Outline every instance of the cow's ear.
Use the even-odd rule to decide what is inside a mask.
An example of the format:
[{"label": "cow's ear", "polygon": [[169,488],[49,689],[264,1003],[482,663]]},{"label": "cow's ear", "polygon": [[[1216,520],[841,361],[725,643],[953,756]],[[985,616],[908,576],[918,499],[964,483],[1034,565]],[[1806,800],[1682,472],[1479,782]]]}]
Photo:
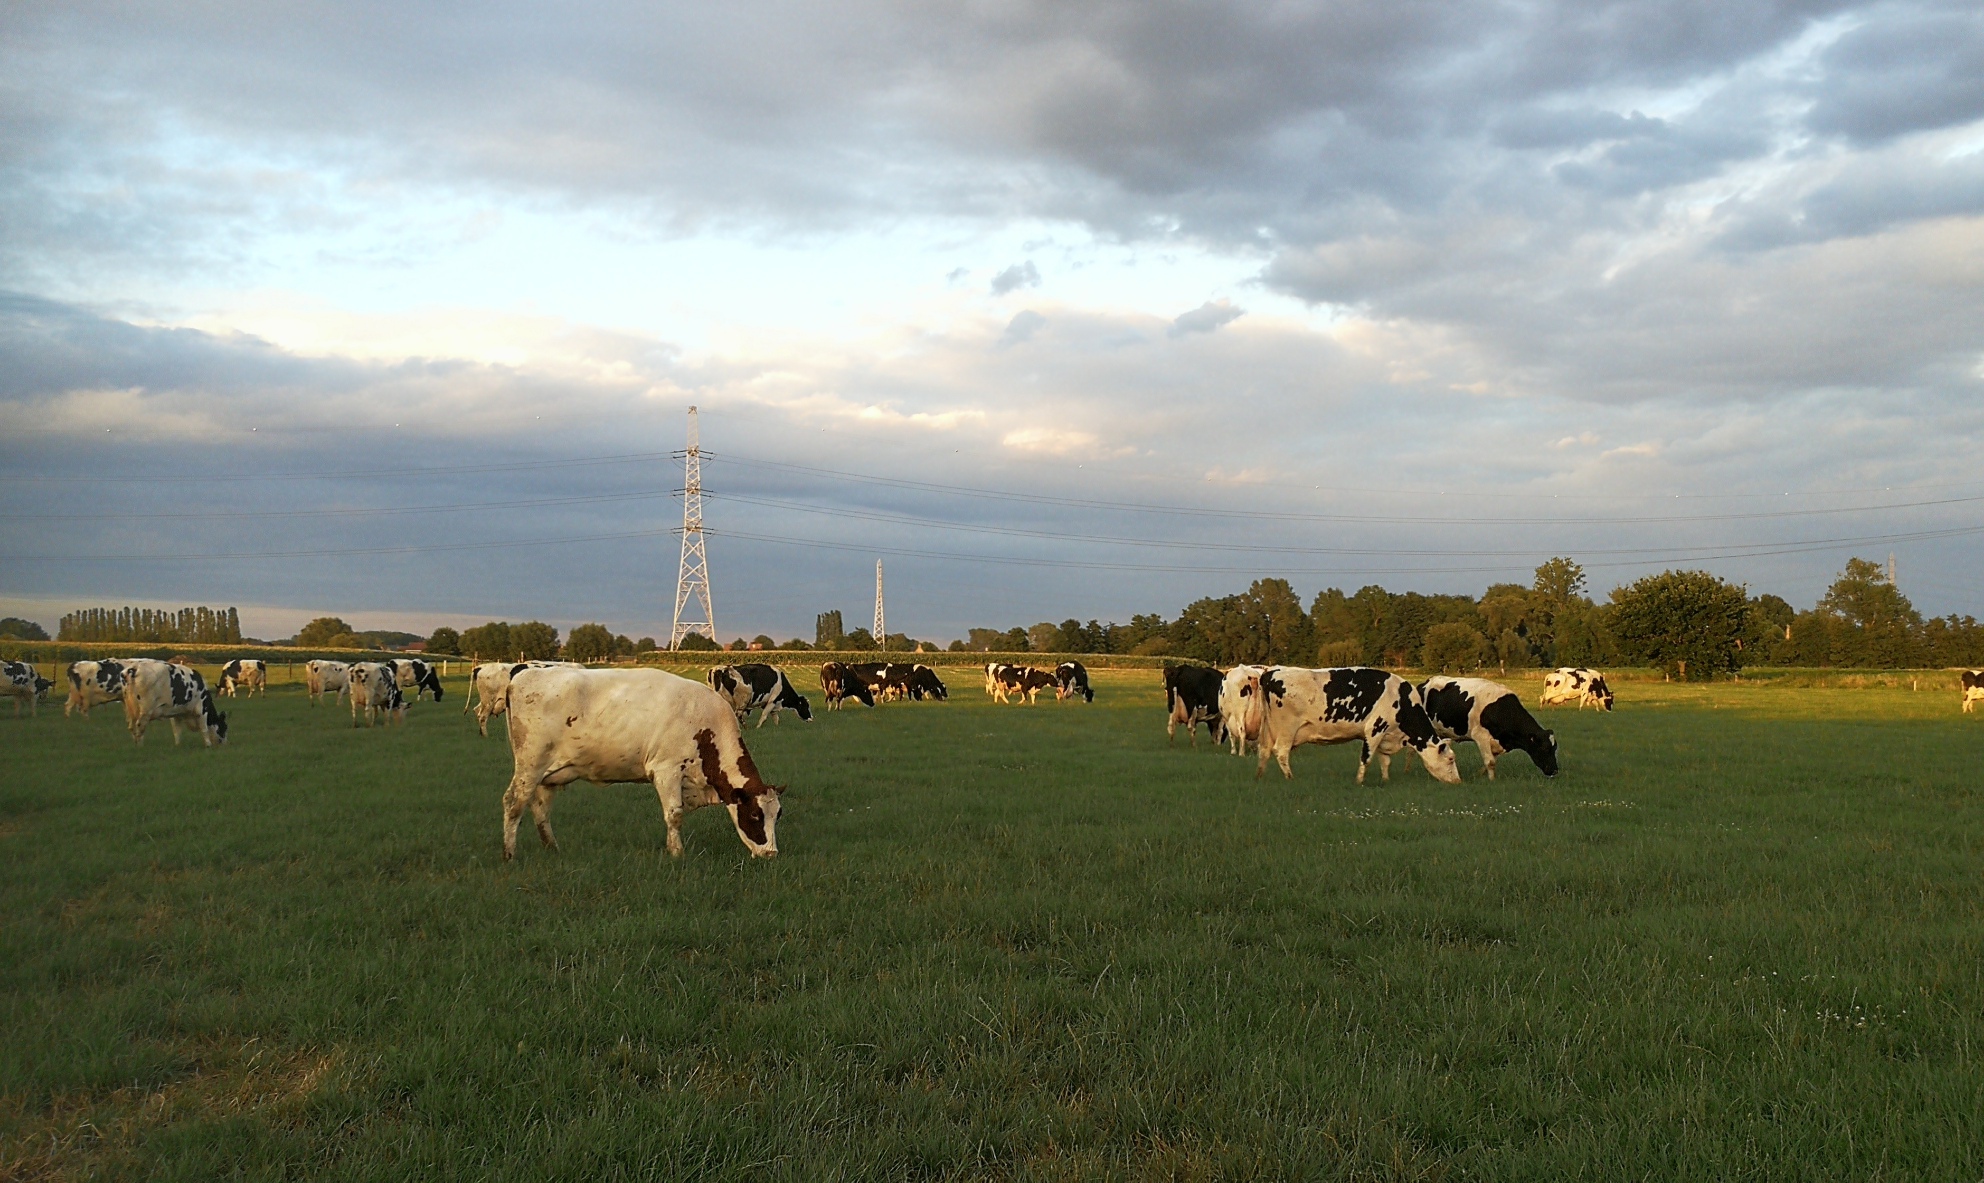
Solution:
[{"label": "cow's ear", "polygon": [[783,785],[768,785],[767,787],[776,795],[782,796],[788,786]]}]

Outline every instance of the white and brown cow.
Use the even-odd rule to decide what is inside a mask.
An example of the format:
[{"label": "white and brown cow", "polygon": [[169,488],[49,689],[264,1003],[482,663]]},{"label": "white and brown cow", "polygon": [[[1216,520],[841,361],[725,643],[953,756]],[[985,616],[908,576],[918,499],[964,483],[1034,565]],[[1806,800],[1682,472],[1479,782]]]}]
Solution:
[{"label": "white and brown cow", "polygon": [[706,680],[711,689],[732,706],[741,725],[753,708],[760,711],[757,726],[761,727],[768,717],[779,723],[782,710],[793,710],[804,721],[811,721],[810,703],[792,685],[783,672],[768,664],[752,663],[743,665],[714,667],[707,672]]},{"label": "white and brown cow", "polygon": [[228,717],[215,708],[212,697],[201,675],[189,666],[150,659],[133,659],[123,663],[123,700],[127,725],[134,740],[142,743],[149,724],[161,718],[170,721],[175,746],[179,744],[181,722],[199,731],[206,747],[221,746],[227,741]]},{"label": "white and brown cow", "polygon": [[218,688],[219,693],[234,698],[239,690],[266,695],[267,672],[266,663],[259,659],[236,659],[230,661],[222,668]]},{"label": "white and brown cow", "polygon": [[14,717],[18,718],[24,699],[29,706],[31,716],[38,717],[38,705],[55,683],[40,675],[33,664],[14,661],[0,662],[0,694],[14,699]]},{"label": "white and brown cow", "polygon": [[1216,744],[1225,742],[1225,731],[1220,712],[1221,672],[1215,668],[1201,665],[1166,665],[1163,672],[1167,709],[1167,743],[1175,743],[1175,730],[1184,725],[1194,749],[1197,743],[1197,726],[1203,723],[1211,740]]},{"label": "white and brown cow", "polygon": [[353,728],[358,727],[361,713],[368,728],[376,725],[381,716],[387,726],[404,720],[406,704],[398,683],[397,674],[390,663],[359,662],[348,668],[348,688]]},{"label": "white and brown cow", "polygon": [[1961,676],[1961,682],[1963,693],[1961,709],[1966,713],[1972,712],[1976,703],[1984,700],[1984,670],[1964,670]]},{"label": "white and brown cow", "polygon": [[324,694],[330,694],[333,698],[333,705],[349,691],[349,663],[317,659],[305,663],[305,682],[309,701],[312,706],[316,705]]},{"label": "white and brown cow", "polygon": [[1269,667],[1257,665],[1238,665],[1227,671],[1221,681],[1218,700],[1221,725],[1225,733],[1227,745],[1236,756],[1245,756],[1249,742],[1257,741],[1262,716],[1259,708],[1259,677]]},{"label": "white and brown cow", "polygon": [[783,788],[764,783],[746,747],[732,706],[708,687],[660,670],[596,670],[568,667],[521,667],[509,679],[506,708],[515,770],[503,801],[503,858],[514,858],[516,831],[524,810],[530,809],[543,845],[557,847],[548,818],[554,792],[577,780],[596,784],[652,783],[663,808],[669,854],[681,856],[681,821],[688,811],[715,803],[725,806],[744,845],[755,858],[777,855],[776,828]]},{"label": "white and brown cow", "polygon": [[431,693],[435,702],[441,701],[444,695],[438,672],[428,663],[423,660],[414,658],[399,658],[383,663],[393,668],[399,686],[412,689],[412,696],[416,701],[424,694]]},{"label": "white and brown cow", "polygon": [[125,672],[129,660],[84,660],[71,663],[67,672],[70,689],[64,708],[65,717],[78,709],[86,719],[92,707],[122,701]]},{"label": "white and brown cow", "polygon": [[504,713],[508,685],[513,672],[525,668],[565,667],[582,668],[575,663],[531,660],[522,662],[495,662],[478,664],[470,671],[470,684],[462,714],[476,714],[480,734],[486,737],[487,719]]},{"label": "white and brown cow", "polygon": [[1608,712],[1613,709],[1614,696],[1602,674],[1597,671],[1580,667],[1561,667],[1546,675],[1539,703],[1546,706],[1575,701],[1581,710],[1586,704]]},{"label": "white and brown cow", "polygon": [[1435,676],[1420,685],[1420,693],[1438,734],[1448,740],[1473,743],[1480,749],[1488,778],[1495,779],[1497,758],[1508,751],[1525,751],[1545,777],[1554,777],[1558,770],[1557,741],[1554,733],[1540,726],[1511,689],[1486,679]]},{"label": "white and brown cow", "polygon": [[1269,666],[1259,677],[1262,720],[1259,731],[1257,777],[1263,773],[1272,754],[1287,777],[1292,777],[1288,755],[1293,748],[1306,743],[1329,744],[1356,742],[1362,744],[1357,782],[1362,785],[1369,762],[1376,755],[1384,780],[1389,780],[1390,757],[1403,749],[1415,751],[1430,774],[1444,783],[1460,783],[1452,748],[1438,735],[1414,684],[1380,669],[1361,667],[1314,669]]}]

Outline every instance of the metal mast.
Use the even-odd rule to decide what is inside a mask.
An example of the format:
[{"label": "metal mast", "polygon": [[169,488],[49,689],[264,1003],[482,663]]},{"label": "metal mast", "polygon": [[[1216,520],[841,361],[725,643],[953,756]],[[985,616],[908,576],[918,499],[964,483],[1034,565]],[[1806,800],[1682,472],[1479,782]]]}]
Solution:
[{"label": "metal mast", "polygon": [[876,579],[873,633],[881,650],[887,651],[887,635],[885,625],[883,590],[883,568],[882,561],[878,560],[876,566]]},{"label": "metal mast", "polygon": [[[682,454],[685,464],[684,513],[680,562],[669,648],[678,649],[683,638],[691,632],[701,632],[713,642],[717,642],[703,532],[702,491],[697,407],[688,408],[687,448]],[[691,604],[692,599],[700,602],[700,619]],[[685,608],[693,608],[685,617]]]}]

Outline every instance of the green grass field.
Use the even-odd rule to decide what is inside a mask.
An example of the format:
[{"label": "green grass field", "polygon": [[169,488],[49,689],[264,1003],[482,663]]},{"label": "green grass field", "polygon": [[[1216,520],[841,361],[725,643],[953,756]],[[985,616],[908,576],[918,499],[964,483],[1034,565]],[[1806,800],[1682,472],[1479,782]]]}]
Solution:
[{"label": "green grass field", "polygon": [[173,747],[163,726],[134,746],[114,705],[88,719],[0,717],[0,1178],[914,1178],[1979,1179],[1984,1162],[1984,717],[1959,715],[1953,693],[1626,684],[1617,714],[1542,712],[1561,737],[1564,774],[1546,781],[1517,753],[1492,784],[1463,747],[1463,785],[1441,786],[1403,757],[1389,785],[1354,786],[1354,748],[1298,749],[1293,783],[1208,748],[1166,747],[1155,674],[1098,673],[1096,704],[992,707],[966,672],[951,702],[852,710],[746,733],[766,777],[789,785],[775,862],[753,862],[719,810],[690,816],[685,858],[671,863],[652,790],[578,785],[558,796],[556,853],[523,832],[516,863],[500,863],[499,799],[510,771],[501,722],[482,740],[456,700],[419,706],[404,729],[353,732],[344,709],[309,709],[294,687],[236,705],[227,748]]}]

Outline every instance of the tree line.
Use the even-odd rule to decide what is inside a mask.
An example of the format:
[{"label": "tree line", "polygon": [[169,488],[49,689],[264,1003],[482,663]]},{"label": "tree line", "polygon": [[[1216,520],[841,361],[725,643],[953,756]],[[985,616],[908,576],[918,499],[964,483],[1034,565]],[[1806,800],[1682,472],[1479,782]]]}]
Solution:
[{"label": "tree line", "polygon": [[242,642],[237,608],[185,607],[175,611],[126,607],[81,609],[64,615],[58,625],[57,640],[83,642],[139,642],[197,644],[237,644]]},{"label": "tree line", "polygon": [[1984,662],[1984,629],[1969,615],[1925,619],[1873,561],[1852,558],[1816,606],[1801,612],[1775,594],[1756,595],[1704,571],[1669,571],[1614,589],[1603,603],[1591,599],[1582,566],[1562,556],[1538,566],[1529,584],[1494,583],[1479,596],[1393,592],[1374,584],[1350,593],[1327,587],[1306,605],[1286,579],[1258,579],[1243,593],[1194,601],[1171,620],[1157,614],[1133,616],[1128,624],[1067,621],[1011,629],[972,628],[951,650],[1114,653],[1172,656],[1226,666],[1241,663],[1390,666],[1450,671],[1620,664],[1655,667],[1675,677],[1696,681],[1759,665],[1883,668],[1973,666]]}]

